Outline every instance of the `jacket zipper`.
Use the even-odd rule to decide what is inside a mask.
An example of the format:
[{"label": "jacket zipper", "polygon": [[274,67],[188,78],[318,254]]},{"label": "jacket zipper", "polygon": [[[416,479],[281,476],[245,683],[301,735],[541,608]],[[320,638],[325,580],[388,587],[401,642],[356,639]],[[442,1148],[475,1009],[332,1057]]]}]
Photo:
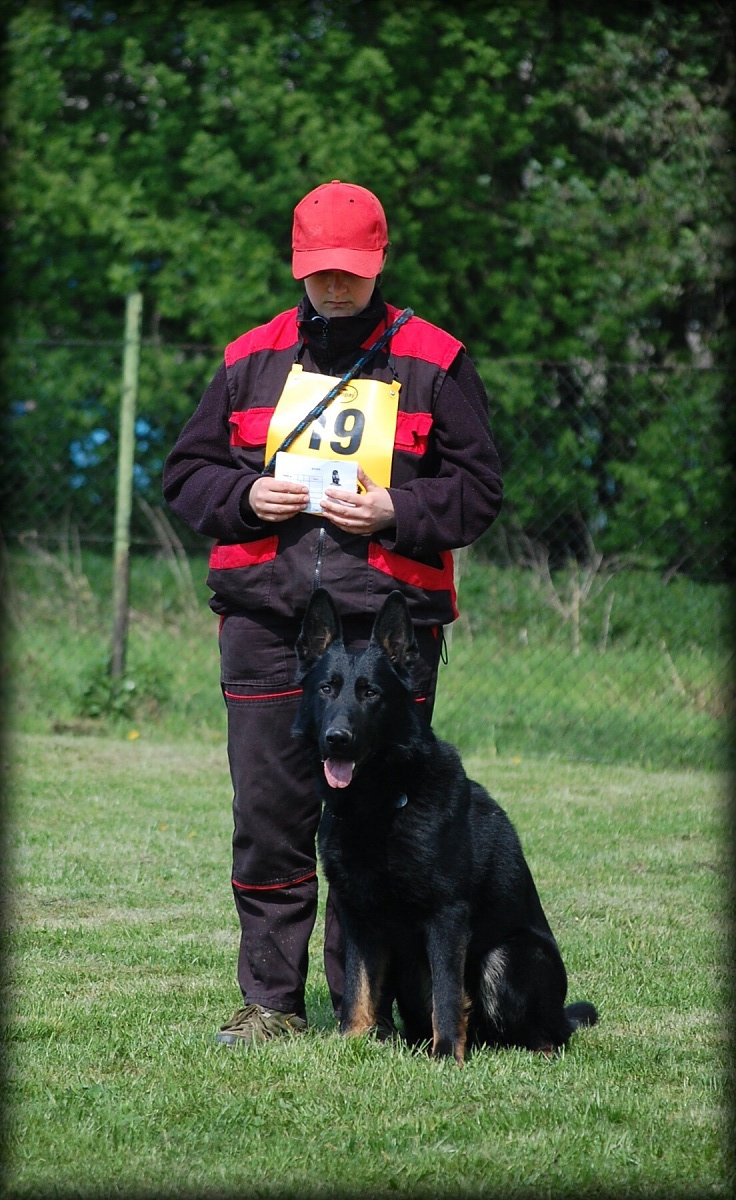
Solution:
[{"label": "jacket zipper", "polygon": [[317,543],[313,581],[313,591],[317,591],[321,584],[323,557],[326,531],[324,525],[320,525]]}]

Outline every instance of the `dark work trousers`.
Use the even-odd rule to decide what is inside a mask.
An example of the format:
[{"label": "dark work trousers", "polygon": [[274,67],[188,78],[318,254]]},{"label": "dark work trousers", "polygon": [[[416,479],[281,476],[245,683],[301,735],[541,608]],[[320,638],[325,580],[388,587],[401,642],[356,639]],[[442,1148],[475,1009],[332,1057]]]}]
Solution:
[{"label": "dark work trousers", "polygon": [[[230,615],[222,621],[220,631],[221,679],[228,717],[228,754],[234,793],[233,890],[241,931],[237,977],[245,1002],[305,1016],[305,987],[308,964],[308,946],[317,910],[316,834],[321,808],[318,786],[304,746],[290,735],[300,701],[295,646],[301,623],[260,613]],[[414,669],[414,692],[426,720],[431,722],[442,641],[442,628],[438,626],[416,629],[421,656]],[[328,894],[324,952],[326,976],[335,1012],[339,1014],[344,978],[342,937],[334,907]],[[374,621],[368,617],[343,620],[344,643],[351,649],[366,647]]]}]

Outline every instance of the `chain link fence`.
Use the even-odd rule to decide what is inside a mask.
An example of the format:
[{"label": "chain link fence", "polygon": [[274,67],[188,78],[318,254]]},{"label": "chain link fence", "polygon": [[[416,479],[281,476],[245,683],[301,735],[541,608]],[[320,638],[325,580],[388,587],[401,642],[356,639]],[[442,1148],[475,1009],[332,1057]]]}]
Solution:
[{"label": "chain link fence", "polygon": [[[467,749],[495,753],[554,753],[579,757],[715,766],[726,761],[733,694],[728,622],[736,524],[729,451],[733,422],[726,371],[710,364],[666,369],[650,363],[542,362],[476,358],[491,398],[492,424],[504,467],[505,497],[503,515],[471,551],[457,555],[461,618],[452,629],[437,711],[438,729]],[[8,382],[2,468],[3,544],[9,595],[14,597],[8,642],[19,647],[34,609],[54,595],[60,607],[72,602],[78,631],[86,625],[80,596],[98,592],[98,618],[103,609],[112,552],[121,343],[19,341],[5,351]],[[209,545],[178,523],[161,505],[160,480],[164,458],[221,360],[221,347],[147,343],[141,349],[131,542],[136,562],[166,571],[177,596],[163,612],[161,582],[136,599],[140,621],[166,620],[177,609],[186,622],[207,605],[204,562]],[[10,665],[22,682],[32,666],[17,652]],[[95,626],[100,661],[105,653],[104,619]],[[65,659],[62,643],[50,638],[46,654]]]}]

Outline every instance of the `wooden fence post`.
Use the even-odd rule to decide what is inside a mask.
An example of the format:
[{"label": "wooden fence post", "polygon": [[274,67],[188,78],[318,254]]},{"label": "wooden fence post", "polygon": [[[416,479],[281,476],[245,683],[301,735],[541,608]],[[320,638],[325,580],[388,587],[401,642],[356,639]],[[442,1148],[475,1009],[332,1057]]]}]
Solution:
[{"label": "wooden fence post", "polygon": [[113,570],[113,626],[110,674],[113,679],[119,678],[124,674],[127,643],[129,595],[130,520],[131,516],[135,441],[135,417],[138,387],[142,306],[141,292],[131,292],[126,299],[126,307],[118,451]]}]

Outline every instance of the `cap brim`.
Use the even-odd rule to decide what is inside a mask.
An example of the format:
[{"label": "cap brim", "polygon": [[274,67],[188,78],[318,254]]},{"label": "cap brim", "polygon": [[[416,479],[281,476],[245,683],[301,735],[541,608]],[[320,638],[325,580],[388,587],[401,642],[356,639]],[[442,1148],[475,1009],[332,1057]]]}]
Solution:
[{"label": "cap brim", "polygon": [[365,278],[375,278],[381,272],[384,256],[384,249],[372,251],[353,250],[345,248],[293,251],[292,270],[295,279],[301,280],[316,272],[330,270],[341,270]]}]

